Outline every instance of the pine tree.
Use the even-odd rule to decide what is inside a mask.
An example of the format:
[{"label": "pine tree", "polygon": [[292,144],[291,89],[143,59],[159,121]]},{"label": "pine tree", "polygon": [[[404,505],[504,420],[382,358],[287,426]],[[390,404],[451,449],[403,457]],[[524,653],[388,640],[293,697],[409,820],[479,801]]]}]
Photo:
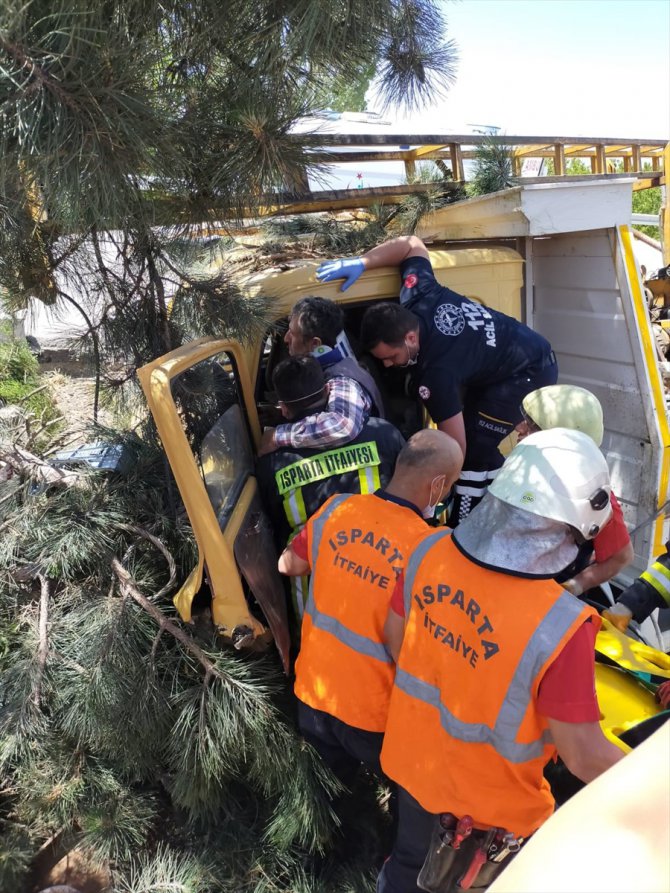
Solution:
[{"label": "pine tree", "polygon": [[475,155],[473,176],[466,189],[468,195],[473,196],[484,195],[505,189],[515,185],[517,181],[513,174],[513,150],[499,138],[494,136],[489,136],[477,147]]},{"label": "pine tree", "polygon": [[[197,639],[179,623],[170,601],[175,579],[193,565],[194,545],[151,426],[146,420],[132,432],[96,431],[95,436],[120,442],[133,459],[126,475],[57,471],[16,443],[15,431],[0,428],[0,891],[14,891],[35,881],[46,860],[77,846],[111,869],[114,889],[128,893],[169,888],[187,893],[304,893],[371,890],[383,827],[367,819],[378,815],[376,788],[363,782],[364,804],[343,822],[333,806],[339,787],[294,729],[290,694],[275,657],[230,653],[215,639]],[[363,71],[377,70],[380,90],[390,104],[425,102],[453,79],[454,46],[446,41],[438,3],[427,0],[166,0],[7,0],[0,11],[0,285],[4,302],[18,309],[31,299],[78,308],[88,329],[86,341],[106,389],[133,394],[136,367],[196,336],[229,333],[246,338],[262,318],[263,306],[244,300],[234,280],[214,260],[227,238],[201,239],[254,211],[268,191],[293,188],[304,180],[318,136],[290,134],[295,119],[311,114],[333,83],[358,84]],[[372,226],[364,238],[381,239],[384,228]]]}]

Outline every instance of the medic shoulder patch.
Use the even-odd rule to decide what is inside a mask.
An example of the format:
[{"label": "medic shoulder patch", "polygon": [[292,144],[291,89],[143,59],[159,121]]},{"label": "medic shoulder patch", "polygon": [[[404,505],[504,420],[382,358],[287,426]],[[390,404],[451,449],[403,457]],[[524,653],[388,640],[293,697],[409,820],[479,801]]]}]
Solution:
[{"label": "medic shoulder patch", "polygon": [[436,327],[443,335],[456,336],[462,332],[465,326],[465,321],[463,313],[460,308],[452,304],[442,304],[437,308],[434,319],[434,323]]}]

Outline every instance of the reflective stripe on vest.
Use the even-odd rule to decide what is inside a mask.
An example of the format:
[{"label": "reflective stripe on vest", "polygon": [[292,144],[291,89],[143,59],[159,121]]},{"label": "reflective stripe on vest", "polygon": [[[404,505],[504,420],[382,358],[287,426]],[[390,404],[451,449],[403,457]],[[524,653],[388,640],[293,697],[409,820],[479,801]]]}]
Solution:
[{"label": "reflective stripe on vest", "polygon": [[[291,577],[290,578],[291,599],[295,618],[299,621],[296,633],[296,638],[299,643],[300,637],[300,622],[303,616],[308,595],[309,581],[309,574]],[[287,543],[288,547],[304,527],[298,524],[289,537]]]},{"label": "reflective stripe on vest", "polygon": [[670,571],[665,565],[657,561],[641,574],[641,579],[650,584],[658,593],[665,602],[670,606]]},{"label": "reflective stripe on vest", "polygon": [[286,494],[283,501],[284,509],[289,525],[293,528],[301,527],[307,521],[307,514],[301,487],[300,487]]},{"label": "reflective stripe on vest", "polygon": [[[384,645],[353,631],[336,618],[317,609],[314,594],[314,582],[315,574],[312,573],[309,586],[309,595],[305,609],[305,613],[309,615],[313,624],[316,628],[331,634],[346,646],[363,655],[387,663],[393,662]],[[325,524],[340,505],[350,498],[350,494],[340,494],[335,496],[317,519],[313,522],[311,548],[311,568],[315,568]]]},{"label": "reflective stripe on vest", "polygon": [[381,483],[379,471],[379,465],[375,465],[359,469],[358,473],[360,493],[365,494],[373,493],[381,487]]},{"label": "reflective stripe on vest", "polygon": [[309,587],[309,575],[299,575],[301,576],[291,577],[292,591],[294,602],[294,607],[297,617],[301,620],[304,613],[308,597]]},{"label": "reflective stripe on vest", "polygon": [[439,540],[451,535],[452,530],[448,529],[444,529],[433,533],[421,540],[412,552],[408,560],[404,578],[403,597],[405,612],[405,619],[409,616],[411,601],[411,589],[417,570],[426,554]]},{"label": "reflective stripe on vest", "polygon": [[[379,469],[381,461],[376,443],[372,440],[323,452],[307,458],[303,458],[275,472],[275,482],[279,495],[283,497],[283,506],[289,525],[294,528],[305,523],[308,517],[302,490],[303,486],[351,471],[358,470],[359,492],[365,494],[373,492],[381,486]],[[296,480],[300,482],[296,487]]]},{"label": "reflective stripe on vest", "polygon": [[[518,663],[493,728],[484,724],[464,722],[456,717],[441,701],[439,688],[397,667],[394,685],[408,695],[438,710],[442,727],[452,737],[462,742],[490,744],[502,758],[512,763],[521,763],[540,757],[546,744],[552,741],[547,731],[533,742],[522,744],[517,742],[516,738],[531,701],[534,680],[542,667],[543,655],[556,649],[564,635],[584,609],[584,605],[565,590],[541,621],[528,642]],[[441,531],[422,541],[412,555],[408,563],[403,594],[407,617],[411,606],[411,591],[417,570],[428,549],[449,532]]]}]

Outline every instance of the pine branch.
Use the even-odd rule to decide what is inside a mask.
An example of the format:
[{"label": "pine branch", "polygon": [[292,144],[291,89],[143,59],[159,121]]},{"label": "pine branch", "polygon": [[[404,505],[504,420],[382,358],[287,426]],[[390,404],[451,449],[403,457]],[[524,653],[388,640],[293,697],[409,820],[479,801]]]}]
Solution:
[{"label": "pine branch", "polygon": [[49,384],[43,384],[38,387],[32,390],[26,394],[20,397],[16,401],[16,403],[19,404],[28,400],[35,395],[47,389]]},{"label": "pine branch", "polygon": [[43,451],[43,456],[47,457],[60,450],[81,439],[81,435],[88,430],[85,428],[77,428],[64,431],[58,434],[56,438],[51,440],[49,447]]},{"label": "pine branch", "polygon": [[10,466],[14,472],[45,484],[50,485],[76,486],[80,481],[80,477],[77,473],[60,469],[50,465],[17,444],[0,444],[0,461]]},{"label": "pine branch", "polygon": [[49,429],[66,421],[63,416],[58,416],[45,422],[44,418],[46,410],[41,413],[38,426],[33,428],[34,416],[28,416],[28,423],[29,431],[26,446],[32,448],[39,442],[39,438],[43,436]]},{"label": "pine branch", "polygon": [[0,37],[0,47],[18,67],[28,73],[29,84],[24,90],[25,96],[35,92],[42,87],[53,93],[56,98],[72,109],[78,111],[80,106],[74,99],[51,74],[35,60],[29,56],[25,49],[17,44]]},{"label": "pine branch", "polygon": [[[176,578],[176,565],[173,557],[162,541],[145,529],[136,525],[120,524],[118,527],[133,533],[150,541],[161,553],[164,557],[168,565],[169,573],[169,580],[159,591],[152,596],[154,602],[159,601],[172,587]],[[122,564],[125,564],[129,556],[136,544],[131,544],[131,546],[124,555]]]},{"label": "pine branch", "polygon": [[505,144],[503,140],[494,136],[490,136],[476,149],[475,156],[474,175],[466,190],[468,195],[475,196],[488,194],[514,186],[517,181],[513,174],[513,149]]},{"label": "pine branch", "polygon": [[41,708],[42,684],[45,672],[49,647],[48,634],[49,604],[52,592],[53,582],[39,573],[40,591],[39,636],[39,644],[37,658],[37,669],[34,687],[33,699],[37,708]]},{"label": "pine branch", "polygon": [[220,671],[195,642],[174,623],[167,618],[163,613],[138,590],[134,580],[118,559],[113,558],[111,564],[113,570],[119,581],[122,591],[126,595],[130,597],[147,612],[158,625],[162,631],[167,631],[191,654],[195,657],[205,670],[205,685],[213,677],[227,684],[236,682],[231,677]]}]

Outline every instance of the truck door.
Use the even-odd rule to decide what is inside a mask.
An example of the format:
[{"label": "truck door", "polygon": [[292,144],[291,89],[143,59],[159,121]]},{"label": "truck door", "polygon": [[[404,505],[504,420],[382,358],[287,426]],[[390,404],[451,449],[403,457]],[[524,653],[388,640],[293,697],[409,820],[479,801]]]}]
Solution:
[{"label": "truck door", "polygon": [[138,369],[138,374],[190,522],[198,549],[198,563],[173,599],[182,620],[191,622],[194,602],[206,575],[211,593],[211,616],[220,634],[238,649],[260,647],[274,638],[286,671],[288,667],[289,637],[284,589],[276,568],[277,557],[269,522],[261,506],[254,471],[254,443],[258,442],[260,431],[251,382],[242,347],[236,342],[200,338]]}]

